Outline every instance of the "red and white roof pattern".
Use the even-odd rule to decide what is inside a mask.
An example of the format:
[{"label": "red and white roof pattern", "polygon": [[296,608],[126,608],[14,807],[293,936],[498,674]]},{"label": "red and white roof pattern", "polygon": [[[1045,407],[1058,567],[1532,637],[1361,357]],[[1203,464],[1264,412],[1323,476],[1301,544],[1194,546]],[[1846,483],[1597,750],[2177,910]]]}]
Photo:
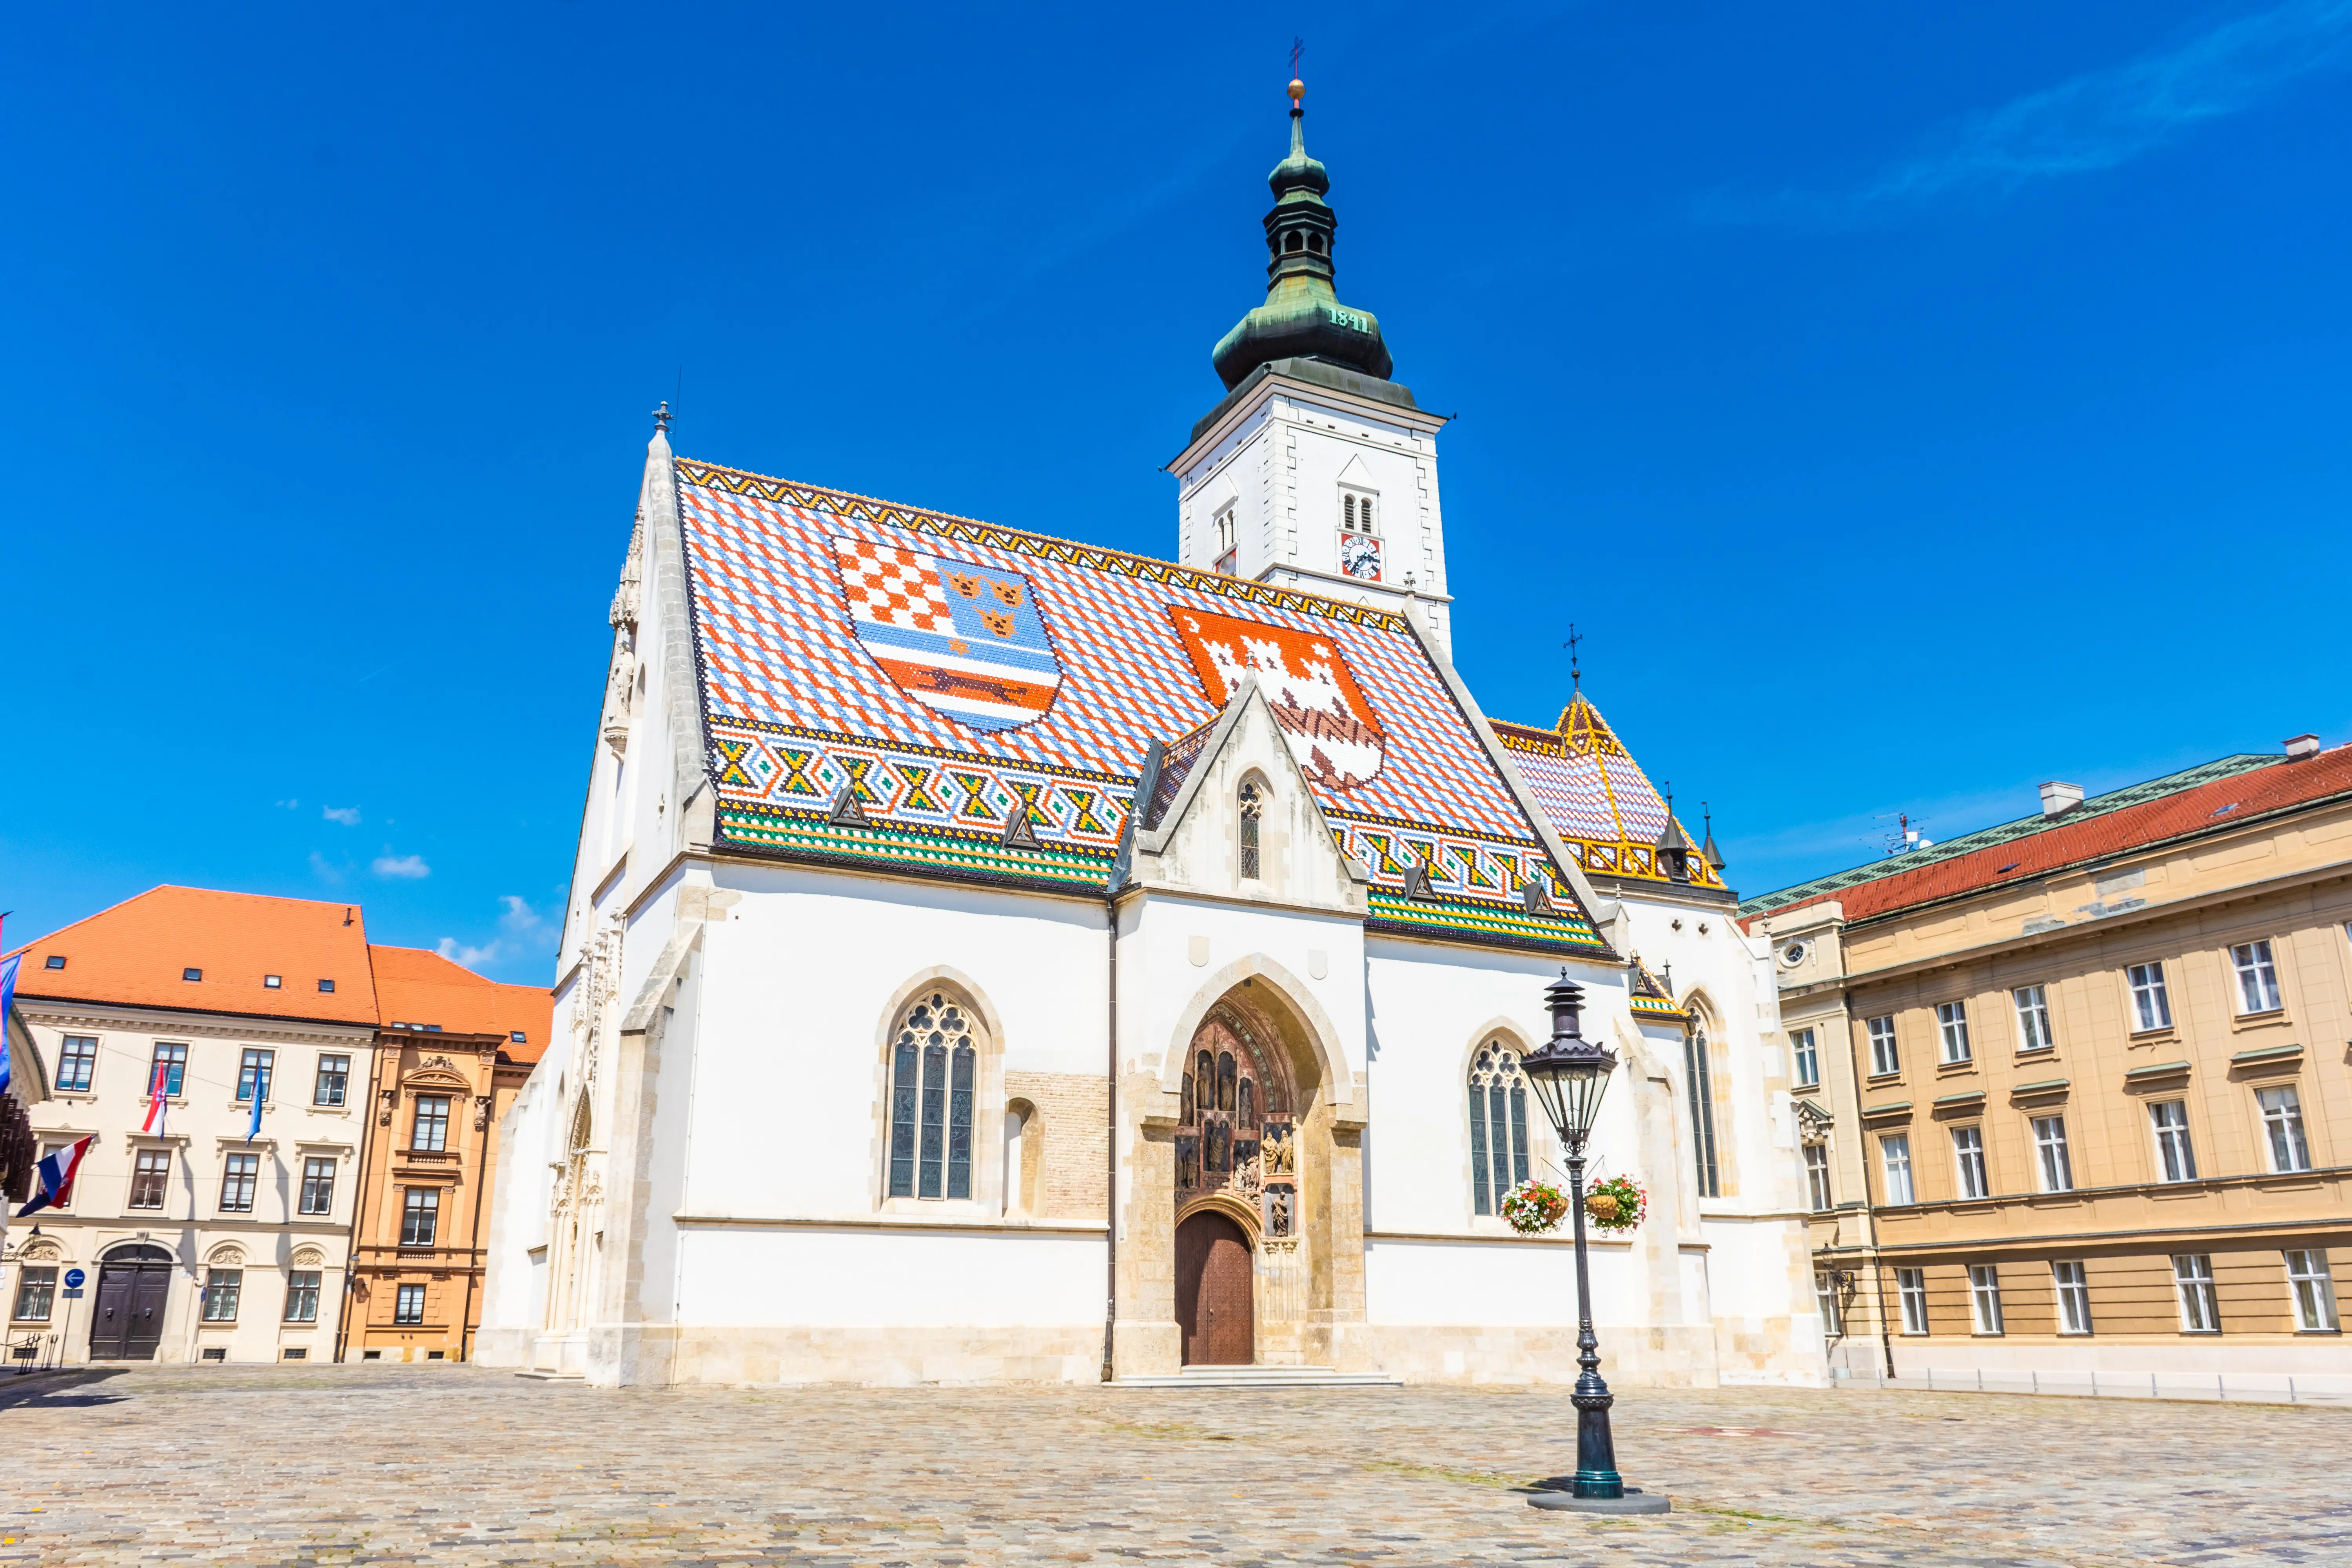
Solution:
[{"label": "red and white roof pattern", "polygon": [[[1268,604],[1268,591],[1153,562],[681,461],[678,488],[708,711],[713,722],[737,721],[1132,780],[1151,740],[1170,741],[1203,724],[1217,712],[1169,614],[1172,606],[1260,622],[1332,643],[1376,715],[1388,746],[1377,775],[1349,788],[1313,784],[1326,812],[1531,843],[1536,834],[1412,632],[1394,618],[1294,595]],[[1041,719],[990,732],[964,726],[913,698],[886,673],[855,630],[835,552],[838,539],[866,540],[1026,578],[1061,675],[1059,690]]]}]

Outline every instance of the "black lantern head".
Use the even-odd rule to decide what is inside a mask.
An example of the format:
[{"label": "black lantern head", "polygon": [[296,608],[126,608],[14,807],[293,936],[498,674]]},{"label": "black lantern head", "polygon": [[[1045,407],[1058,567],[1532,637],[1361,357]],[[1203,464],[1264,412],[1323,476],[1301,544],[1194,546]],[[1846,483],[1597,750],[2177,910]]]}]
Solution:
[{"label": "black lantern head", "polygon": [[1546,998],[1553,1017],[1553,1035],[1544,1047],[1523,1058],[1520,1064],[1558,1137],[1572,1155],[1580,1152],[1597,1119],[1600,1104],[1617,1060],[1612,1053],[1580,1037],[1580,1022],[1582,991],[1562,972],[1561,977],[1546,990]]}]

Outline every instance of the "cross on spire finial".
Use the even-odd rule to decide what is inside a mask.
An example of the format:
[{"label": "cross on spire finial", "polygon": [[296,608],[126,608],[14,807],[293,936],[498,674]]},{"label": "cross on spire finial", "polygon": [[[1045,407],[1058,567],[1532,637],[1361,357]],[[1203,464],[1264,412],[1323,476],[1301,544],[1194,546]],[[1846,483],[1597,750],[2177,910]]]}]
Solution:
[{"label": "cross on spire finial", "polygon": [[670,411],[668,402],[663,399],[653,415],[657,431],[667,433],[671,426],[674,417]]},{"label": "cross on spire finial", "polygon": [[1561,645],[1571,653],[1571,671],[1572,691],[1580,695],[1580,672],[1579,646],[1583,639],[1577,630],[1575,623],[1570,623],[1570,637]]}]

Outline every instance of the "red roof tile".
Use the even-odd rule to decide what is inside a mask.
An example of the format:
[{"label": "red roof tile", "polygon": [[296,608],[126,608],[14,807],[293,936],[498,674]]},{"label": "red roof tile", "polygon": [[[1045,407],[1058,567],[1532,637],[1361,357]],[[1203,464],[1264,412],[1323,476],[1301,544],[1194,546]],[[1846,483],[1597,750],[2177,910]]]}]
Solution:
[{"label": "red roof tile", "polygon": [[[376,1023],[377,1008],[362,914],[357,905],[312,901],[164,885],[26,944],[17,988],[20,996],[368,1025]],[[331,994],[320,991],[320,979],[335,982]],[[65,959],[62,969],[47,966],[52,956]]]},{"label": "red roof tile", "polygon": [[2300,762],[2280,763],[2072,823],[2058,817],[2047,828],[1963,854],[1761,911],[1744,924],[1832,899],[1842,902],[1846,921],[1855,921],[2118,856],[2131,851],[2228,828],[2272,814],[2352,794],[2352,745],[2346,744]]}]

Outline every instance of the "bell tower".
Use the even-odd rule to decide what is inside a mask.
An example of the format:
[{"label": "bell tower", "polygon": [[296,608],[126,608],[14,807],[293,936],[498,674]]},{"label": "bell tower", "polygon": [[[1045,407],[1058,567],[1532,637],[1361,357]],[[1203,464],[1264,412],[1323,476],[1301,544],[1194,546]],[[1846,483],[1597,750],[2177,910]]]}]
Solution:
[{"label": "bell tower", "polygon": [[1450,650],[1450,620],[1434,437],[1445,420],[1420,409],[1408,388],[1391,379],[1394,364],[1374,314],[1341,304],[1335,290],[1336,214],[1328,203],[1328,172],[1304,149],[1303,80],[1290,81],[1290,150],[1267,177],[1276,203],[1263,221],[1269,253],[1267,297],[1223,337],[1212,357],[1227,394],[1193,428],[1187,447],[1168,467],[1180,481],[1179,560],[1181,563],[1412,615],[1442,650]]}]

